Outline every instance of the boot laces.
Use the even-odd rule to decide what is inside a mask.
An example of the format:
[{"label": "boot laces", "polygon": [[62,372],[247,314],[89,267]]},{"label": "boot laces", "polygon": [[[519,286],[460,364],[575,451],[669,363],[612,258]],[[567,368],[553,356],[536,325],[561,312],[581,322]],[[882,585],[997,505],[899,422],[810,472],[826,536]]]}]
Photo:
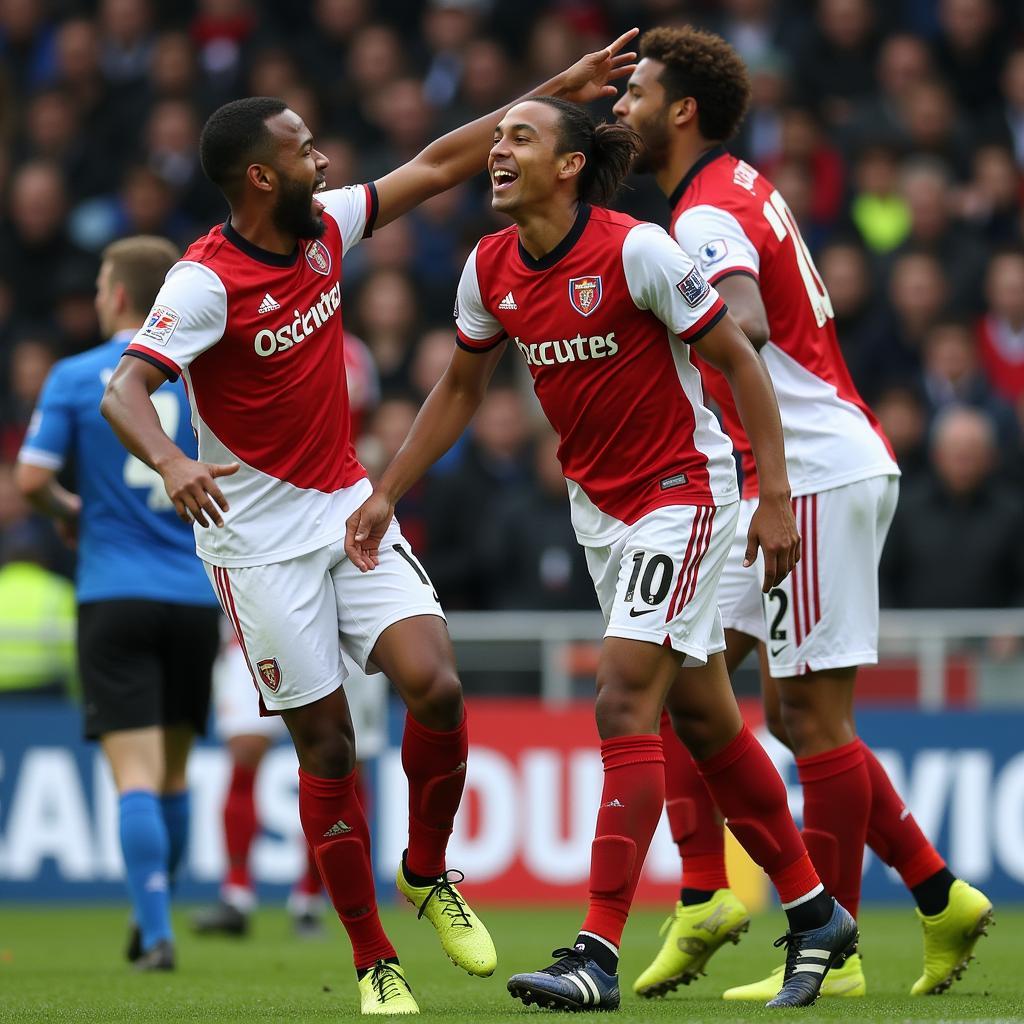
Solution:
[{"label": "boot laces", "polygon": [[544,969],[542,973],[557,976],[569,974],[584,968],[587,962],[587,957],[575,948],[562,947],[553,950],[551,955],[556,958],[556,962]]},{"label": "boot laces", "polygon": [[371,971],[371,985],[376,992],[379,1000],[382,1004],[400,995],[402,986],[408,989],[408,985],[392,964],[381,960],[376,962]]},{"label": "boot laces", "polygon": [[454,884],[463,881],[465,876],[462,872],[451,868],[438,878],[420,906],[417,917],[422,917],[427,906],[432,898],[436,898],[436,902],[441,906],[442,913],[449,918],[454,926],[470,928],[472,926],[465,903],[455,889]]}]

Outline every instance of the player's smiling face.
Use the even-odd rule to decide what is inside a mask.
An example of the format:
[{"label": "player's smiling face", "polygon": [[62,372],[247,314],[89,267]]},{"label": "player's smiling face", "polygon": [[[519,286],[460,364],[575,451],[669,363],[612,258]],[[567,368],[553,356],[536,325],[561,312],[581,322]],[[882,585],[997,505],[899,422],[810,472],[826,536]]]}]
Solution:
[{"label": "player's smiling face", "polygon": [[644,144],[644,149],[636,158],[633,169],[640,173],[655,172],[667,162],[670,136],[670,104],[666,104],[666,93],[659,79],[665,65],[650,58],[643,58],[629,80],[625,91],[613,108],[613,113],[620,122],[635,130],[640,136]]},{"label": "player's smiling face", "polygon": [[330,161],[314,147],[312,134],[298,115],[289,109],[269,119],[266,124],[277,142],[277,152],[273,167],[278,179],[278,189],[271,215],[278,229],[301,238],[318,238],[324,233],[325,225],[322,219],[324,206],[314,195],[326,187],[325,173]]},{"label": "player's smiling face", "polygon": [[495,129],[494,140],[488,159],[488,170],[492,185],[492,208],[515,217],[534,204],[549,200],[560,182],[578,174],[583,164],[582,153],[557,153],[560,136],[559,112],[549,105],[527,101],[513,106]]}]

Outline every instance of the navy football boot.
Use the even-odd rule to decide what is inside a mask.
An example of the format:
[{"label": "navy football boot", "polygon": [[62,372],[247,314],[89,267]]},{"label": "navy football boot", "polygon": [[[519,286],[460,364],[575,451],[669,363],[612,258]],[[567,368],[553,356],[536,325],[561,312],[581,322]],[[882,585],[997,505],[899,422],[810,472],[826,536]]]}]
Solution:
[{"label": "navy football boot", "polygon": [[619,1009],[620,997],[617,975],[608,975],[592,960],[575,948],[558,948],[551,955],[558,958],[554,964],[539,971],[514,975],[508,982],[507,988],[511,995],[527,1005],[535,1004],[543,1008],[577,1011],[602,1011]]},{"label": "navy football boot", "polygon": [[825,976],[832,967],[841,964],[847,955],[854,951],[859,936],[857,924],[850,914],[833,899],[833,912],[829,921],[821,927],[797,933],[788,932],[775,942],[775,946],[786,946],[787,953],[782,986],[777,996],[765,1005],[771,1008],[808,1006],[815,1002]]}]

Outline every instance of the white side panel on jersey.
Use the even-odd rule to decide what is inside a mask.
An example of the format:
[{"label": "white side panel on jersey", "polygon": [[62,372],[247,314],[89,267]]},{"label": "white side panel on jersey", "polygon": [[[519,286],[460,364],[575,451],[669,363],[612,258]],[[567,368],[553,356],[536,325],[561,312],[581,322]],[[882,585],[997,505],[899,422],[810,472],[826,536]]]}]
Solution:
[{"label": "white side panel on jersey", "polygon": [[[197,553],[205,562],[225,567],[255,566],[285,560],[324,546],[344,536],[346,519],[372,492],[366,477],[351,486],[331,493],[301,488],[260,471],[241,459],[216,436],[193,405],[193,423],[198,436],[200,461],[221,464],[239,462],[240,468],[235,474],[219,478],[218,483],[231,509],[223,514],[224,526],[195,527]],[[303,523],[306,528],[304,540],[296,542],[295,523]],[[183,375],[191,393],[193,389],[188,370]]]},{"label": "white side panel on jersey", "polygon": [[566,476],[566,481],[569,500],[571,521],[579,543],[582,547],[603,547],[614,543],[628,528],[626,524],[602,511],[593,503],[580,485]]},{"label": "white side panel on jersey", "polygon": [[368,207],[368,188],[364,185],[352,185],[340,189],[330,190],[317,194],[316,198],[324,204],[326,211],[337,221],[342,237],[343,255],[347,252],[363,238],[366,227]]},{"label": "white side panel on jersey", "polygon": [[227,320],[227,294],[220,277],[206,266],[192,261],[180,261],[170,269],[158,293],[149,317],[131,341],[171,359],[182,371],[197,357],[222,339]]},{"label": "white side panel on jersey", "polygon": [[889,454],[883,441],[857,406],[841,397],[834,386],[814,374],[771,341],[760,350],[775,388],[783,423],[787,464],[793,496],[817,493],[850,483],[882,475],[899,475],[898,467]]},{"label": "white side panel on jersey", "polygon": [[478,246],[475,246],[465,264],[458,287],[455,311],[455,319],[457,328],[466,338],[481,341],[491,339],[502,332],[502,324],[485,308],[481,295],[477,269],[477,260]]},{"label": "white side panel on jersey", "polygon": [[671,350],[679,382],[693,409],[695,422],[693,437],[694,446],[706,456],[710,486],[716,505],[722,505],[740,500],[732,443],[726,434],[722,431],[717,419],[704,402],[702,383],[699,372],[689,360],[689,347],[670,335],[667,340]]},{"label": "white side panel on jersey", "polygon": [[[664,230],[653,224],[643,223],[634,227],[627,233],[622,246],[622,257],[625,279],[634,302],[639,309],[650,311],[662,321],[674,335],[682,335],[699,323],[713,308],[719,299],[718,292],[700,280],[701,276],[693,261],[679,247]],[[685,281],[698,281],[699,290],[685,288]]]},{"label": "white side panel on jersey", "polygon": [[756,248],[735,216],[728,212],[710,205],[699,205],[688,209],[678,218],[674,227],[675,239],[682,249],[694,259],[707,277],[714,277],[724,271],[747,270],[758,275],[760,266],[760,257]]}]

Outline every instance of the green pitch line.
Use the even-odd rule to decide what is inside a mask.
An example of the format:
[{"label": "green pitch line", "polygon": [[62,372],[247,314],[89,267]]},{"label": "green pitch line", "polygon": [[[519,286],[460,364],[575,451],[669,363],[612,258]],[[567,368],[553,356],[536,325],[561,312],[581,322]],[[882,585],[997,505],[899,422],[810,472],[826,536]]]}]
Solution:
[{"label": "green pitch line", "polygon": [[[336,921],[324,941],[294,939],[284,912],[274,908],[259,912],[248,939],[196,938],[188,933],[186,910],[176,914],[179,971],[166,975],[134,975],[121,958],[126,912],[108,907],[80,909],[24,908],[0,907],[0,1021],[89,1024],[103,1022],[280,1022],[357,1020],[357,994],[346,941]],[[950,995],[912,1000],[905,994],[920,970],[920,932],[911,908],[862,912],[862,948],[870,994],[866,999],[821,1001],[811,1010],[771,1012],[756,1004],[725,1004],[718,997],[724,988],[760,978],[780,961],[771,943],[784,927],[781,913],[762,915],[738,947],[727,946],[711,963],[711,974],[666,1000],[643,1002],[632,995],[630,984],[658,947],[659,914],[637,913],[627,930],[622,965],[623,1007],[614,1017],[600,1017],[609,1024],[655,1021],[683,1022],[799,1019],[801,1024],[841,1018],[890,1024],[906,1020],[1021,1020],[1024,1016],[1024,910],[996,906],[997,925],[978,947],[978,958]],[[551,950],[572,941],[580,914],[563,910],[482,910],[500,953],[498,973],[491,979],[474,979],[458,971],[442,955],[430,926],[402,908],[388,908],[383,916],[421,1005],[423,1022],[515,1021],[538,1016],[507,996],[504,980],[513,973],[546,965]]]}]

